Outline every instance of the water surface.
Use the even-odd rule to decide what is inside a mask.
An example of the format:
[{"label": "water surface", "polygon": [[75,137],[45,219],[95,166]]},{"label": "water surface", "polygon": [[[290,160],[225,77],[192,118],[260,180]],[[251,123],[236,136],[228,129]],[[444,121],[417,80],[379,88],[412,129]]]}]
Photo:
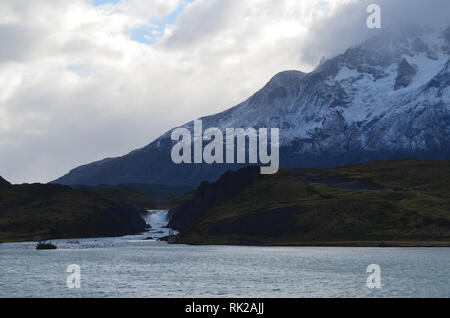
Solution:
[{"label": "water surface", "polygon": [[[167,235],[168,229],[159,227],[166,225],[165,212],[154,212],[146,218],[153,226],[150,232],[139,235],[116,238],[83,239],[75,240],[54,240],[59,249],[50,251],[36,251],[34,242],[0,244],[0,297],[295,297],[450,297],[450,248],[369,248],[327,247],[276,247],[198,246],[170,245],[147,238]],[[382,288],[372,290],[367,287],[366,281],[369,274],[365,270],[369,264],[379,264],[381,268]],[[69,289],[66,285],[67,276],[66,267],[71,264],[78,264],[81,268],[81,289]]]}]

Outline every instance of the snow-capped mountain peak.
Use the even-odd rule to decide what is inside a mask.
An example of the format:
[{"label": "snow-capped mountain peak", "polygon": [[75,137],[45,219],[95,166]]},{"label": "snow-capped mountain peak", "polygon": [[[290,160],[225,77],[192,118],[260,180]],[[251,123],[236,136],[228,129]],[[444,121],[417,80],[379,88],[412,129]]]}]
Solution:
[{"label": "snow-capped mountain peak", "polygon": [[[280,128],[281,163],[284,168],[319,166],[332,166],[372,160],[405,157],[416,157],[434,159],[450,157],[450,27],[440,30],[408,24],[394,29],[386,29],[373,38],[352,47],[336,57],[324,61],[312,72],[288,71],[277,74],[260,90],[244,102],[222,113],[202,118],[203,128],[216,127],[222,129],[255,127]],[[203,180],[215,180],[223,171],[237,167],[217,166],[175,166],[169,161],[171,143],[169,131],[148,146],[121,158],[110,159],[100,165],[92,164],[75,170],[56,181],[67,184],[84,184],[140,182],[175,184],[196,184]],[[194,125],[190,122],[183,126],[191,130]]]}]

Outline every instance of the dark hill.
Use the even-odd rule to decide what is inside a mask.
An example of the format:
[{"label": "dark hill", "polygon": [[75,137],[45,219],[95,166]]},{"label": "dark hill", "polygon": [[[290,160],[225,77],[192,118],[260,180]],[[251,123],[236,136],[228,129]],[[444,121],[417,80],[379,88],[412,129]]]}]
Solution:
[{"label": "dark hill", "polygon": [[0,176],[0,187],[4,187],[11,186],[11,184]]},{"label": "dark hill", "polygon": [[147,225],[140,216],[146,209],[154,208],[155,202],[146,195],[123,189],[73,189],[67,186],[35,184],[25,184],[0,187],[0,241],[26,241],[38,236],[44,239],[118,236],[143,232]]},{"label": "dark hill", "polygon": [[182,231],[178,242],[192,244],[240,244],[263,245],[366,245],[370,246],[403,245],[429,245],[448,246],[450,242],[450,161],[439,161],[402,160],[398,161],[382,161],[339,168],[284,170],[273,176],[261,176],[258,169],[248,168],[225,174],[214,184],[203,183],[190,200],[183,203],[171,212],[170,226]]}]

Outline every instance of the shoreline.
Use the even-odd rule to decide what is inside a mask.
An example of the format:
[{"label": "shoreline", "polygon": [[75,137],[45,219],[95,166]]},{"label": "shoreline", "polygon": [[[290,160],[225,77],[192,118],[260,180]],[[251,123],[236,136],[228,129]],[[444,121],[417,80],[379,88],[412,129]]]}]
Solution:
[{"label": "shoreline", "polygon": [[259,243],[261,244],[253,243],[240,243],[242,244],[227,242],[218,242],[216,243],[212,242],[198,243],[180,242],[175,244],[179,245],[202,246],[236,246],[259,247],[348,247],[387,248],[394,248],[398,247],[407,248],[450,248],[450,241],[335,241],[331,242],[327,241],[328,242],[304,242],[282,243]]},{"label": "shoreline", "polygon": [[[267,243],[269,242],[253,243],[211,242],[206,242],[202,243],[198,242],[178,242],[174,245],[203,246],[228,246],[263,247],[353,247],[358,248],[362,247],[373,248],[423,248],[450,248],[450,241],[335,241],[319,242],[303,242],[281,243]],[[84,237],[64,237],[48,239],[47,241],[58,240],[96,239],[113,238],[119,238],[131,235],[139,235],[149,233],[147,232],[139,232],[141,233],[128,234],[117,236],[106,236]],[[37,243],[33,241],[19,239],[17,240],[12,240],[0,241],[0,244],[15,243]]]}]

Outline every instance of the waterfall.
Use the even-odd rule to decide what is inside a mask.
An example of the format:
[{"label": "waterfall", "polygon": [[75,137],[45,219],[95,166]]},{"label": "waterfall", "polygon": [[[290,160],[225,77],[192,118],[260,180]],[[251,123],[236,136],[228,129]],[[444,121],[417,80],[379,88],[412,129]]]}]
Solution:
[{"label": "waterfall", "polygon": [[166,210],[149,210],[147,215],[143,216],[146,223],[150,225],[153,229],[160,229],[165,227],[168,223],[168,211]]}]

